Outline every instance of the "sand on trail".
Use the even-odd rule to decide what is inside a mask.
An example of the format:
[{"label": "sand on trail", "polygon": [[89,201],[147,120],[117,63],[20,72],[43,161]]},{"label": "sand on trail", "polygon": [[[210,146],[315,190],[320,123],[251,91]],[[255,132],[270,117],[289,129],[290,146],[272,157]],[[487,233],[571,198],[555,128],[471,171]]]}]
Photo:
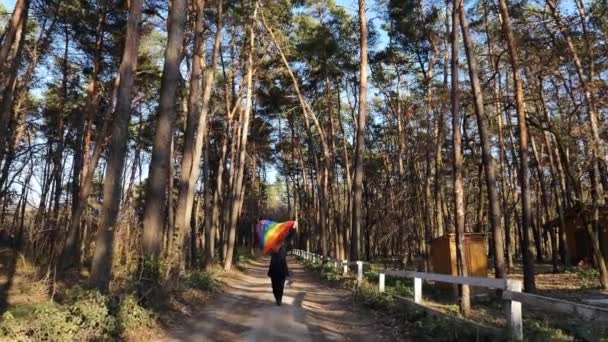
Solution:
[{"label": "sand on trail", "polygon": [[167,331],[161,341],[324,341],[390,341],[401,340],[391,335],[390,330],[380,324],[371,313],[355,304],[349,291],[330,287],[322,284],[315,275],[307,271],[293,258],[287,259],[292,276],[284,294],[282,306],[276,306],[267,272],[269,258],[265,257],[251,262],[244,271],[223,278],[223,292],[217,293],[197,314],[185,321],[177,328]]}]

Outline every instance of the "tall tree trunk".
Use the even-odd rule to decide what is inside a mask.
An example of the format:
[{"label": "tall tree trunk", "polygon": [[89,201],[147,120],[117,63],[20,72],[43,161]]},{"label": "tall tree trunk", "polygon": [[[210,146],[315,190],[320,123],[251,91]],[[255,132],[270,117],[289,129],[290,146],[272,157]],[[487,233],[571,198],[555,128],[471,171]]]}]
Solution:
[{"label": "tall tree trunk", "polygon": [[249,29],[249,48],[246,79],[247,85],[247,91],[245,108],[243,112],[239,139],[240,139],[238,161],[233,154],[233,163],[236,162],[236,177],[232,189],[232,206],[230,212],[230,219],[228,228],[228,235],[226,252],[226,256],[224,262],[224,270],[230,270],[232,265],[232,260],[236,236],[236,229],[238,217],[243,200],[243,183],[247,142],[248,141],[249,121],[252,107],[254,62],[253,57],[255,49],[255,24],[257,19],[258,3],[256,0],[253,5],[254,6]]},{"label": "tall tree trunk", "polygon": [[[146,193],[143,223],[143,250],[145,258],[157,259],[161,251],[164,207],[166,202],[166,184],[169,171],[171,141],[174,129],[177,105],[176,103],[177,89],[181,77],[179,67],[183,56],[182,52],[183,48],[187,10],[187,0],[173,0],[169,9],[167,46],[165,52],[165,59],[161,81],[159,105],[154,143],[149,170],[148,188]],[[182,241],[181,235],[185,232],[180,231],[175,233],[179,235],[174,241]]]},{"label": "tall tree trunk", "polygon": [[[84,161],[88,159],[88,146],[90,139],[90,134],[91,128],[95,115],[98,111],[99,98],[98,91],[98,76],[101,70],[101,64],[103,48],[104,27],[105,23],[106,13],[104,9],[99,18],[96,32],[95,53],[93,59],[93,69],[87,91],[87,101],[85,105],[85,111],[87,118],[85,123],[83,115],[78,115],[76,145],[75,149],[72,200],[72,213],[68,229],[68,233],[62,253],[61,262],[61,268],[64,269],[80,264],[80,259],[81,242],[80,239],[80,223],[89,193],[82,193],[91,186],[84,185],[87,182],[88,164]],[[105,131],[98,133],[101,134],[105,133]]]},{"label": "tall tree trunk", "polygon": [[519,52],[515,40],[506,0],[500,0],[499,4],[502,23],[502,30],[507,42],[513,76],[513,80],[515,91],[515,99],[519,130],[520,178],[520,185],[522,204],[522,227],[523,235],[522,244],[524,271],[524,289],[528,292],[535,292],[535,269],[528,232],[531,228],[531,211],[528,160],[528,129],[526,119],[526,110],[524,101],[523,84],[520,73],[519,60]]},{"label": "tall tree trunk", "polygon": [[479,80],[477,64],[475,54],[475,46],[469,34],[468,25],[465,14],[464,6],[460,6],[459,10],[459,14],[469,69],[469,73],[471,82],[482,152],[482,159],[484,166],[489,206],[489,219],[492,232],[494,253],[494,260],[495,274],[496,278],[506,278],[504,246],[504,230],[502,225],[500,205],[493,158],[491,154],[491,147],[490,136],[483,101],[482,89]]},{"label": "tall tree trunk", "polygon": [[361,251],[361,238],[362,212],[363,208],[362,204],[363,180],[363,156],[365,149],[365,135],[367,108],[367,86],[368,60],[368,37],[365,0],[359,0],[359,33],[360,37],[359,90],[359,105],[357,123],[355,152],[354,169],[352,215],[353,215],[351,231],[351,243],[350,260],[359,260]]},{"label": "tall tree trunk", "polygon": [[[175,227],[169,227],[173,234],[169,234],[170,263],[170,267],[173,271],[178,270],[180,274],[185,270],[181,268],[185,257],[182,249],[183,243],[179,240],[180,236],[184,233],[189,225],[191,215],[187,215],[191,210],[192,206],[188,207],[188,201],[191,192],[193,195],[196,185],[196,177],[191,185],[190,183],[193,165],[196,161],[194,158],[194,149],[197,125],[199,121],[202,121],[199,103],[201,95],[203,74],[202,72],[205,61],[204,47],[204,20],[205,0],[197,0],[192,3],[195,9],[194,26],[194,45],[187,106],[187,116],[182,155],[181,170],[176,212]],[[205,134],[198,131],[198,135]]]},{"label": "tall tree trunk", "polygon": [[50,253],[51,262],[54,267],[55,259],[55,243],[59,230],[60,201],[63,190],[62,185],[62,180],[64,168],[64,164],[63,155],[65,143],[64,138],[64,132],[65,128],[64,117],[67,113],[68,109],[68,96],[69,50],[69,29],[67,25],[64,28],[65,39],[62,69],[62,100],[61,109],[58,113],[57,124],[57,130],[55,138],[55,150],[53,155],[54,173],[54,194],[53,199],[54,205],[50,224],[51,228],[50,241]]},{"label": "tall tree trunk", "polygon": [[118,76],[119,80],[117,90],[116,104],[109,155],[104,182],[104,198],[101,219],[96,239],[95,251],[91,271],[91,283],[100,290],[107,290],[110,281],[113,249],[113,237],[121,196],[121,179],[127,150],[128,130],[135,73],[137,66],[137,55],[139,43],[139,24],[142,14],[142,0],[131,0],[127,25],[126,40]]},{"label": "tall tree trunk", "polygon": [[[545,217],[548,218],[550,214],[549,209],[546,186],[544,180],[544,176],[542,164],[542,148],[539,156],[539,154],[534,137],[535,136],[530,135],[531,146],[533,153],[533,158],[536,168],[536,175],[539,186],[540,198],[542,204],[542,208],[545,213]],[[537,222],[537,235],[542,235],[543,226],[544,222],[540,218]],[[542,255],[541,250],[537,250],[537,261],[542,263]],[[558,272],[556,260],[555,257],[553,264],[553,272],[556,273]]]},{"label": "tall tree trunk", "polygon": [[[1,108],[9,108],[12,104],[16,79],[22,53],[29,10],[29,0],[17,0],[6,31],[0,45],[0,84]],[[0,113],[0,162],[4,159],[5,150],[8,143],[8,133],[10,118],[10,110],[2,110]]]},{"label": "tall tree trunk", "polygon": [[211,210],[211,218],[210,216],[211,225],[210,230],[207,230],[206,243],[206,255],[204,265],[207,270],[214,263],[215,253],[215,237],[220,228],[220,212],[223,207],[223,201],[221,198],[224,188],[223,182],[224,178],[224,172],[228,149],[229,139],[229,135],[228,134],[232,125],[232,115],[228,112],[227,126],[224,132],[222,142],[221,152],[216,175],[216,183],[213,196],[213,206]]},{"label": "tall tree trunk", "polygon": [[[209,106],[217,61],[219,53],[219,46],[221,38],[221,21],[223,0],[218,1],[216,19],[216,30],[211,63],[205,70],[203,83],[204,87],[202,95],[202,102],[199,108],[198,103],[200,96],[200,89],[196,89],[196,94],[191,90],[189,102],[189,112],[199,112],[198,122],[194,120],[196,113],[189,113],[189,117],[188,126],[198,123],[196,139],[190,136],[190,142],[187,138],[184,145],[184,155],[182,165],[182,172],[178,202],[178,214],[176,222],[176,230],[185,230],[191,218],[196,181],[198,179],[200,168],[200,161],[204,142],[206,141]],[[202,38],[196,47],[197,55],[193,60],[193,72],[195,66],[198,70],[196,72],[200,75],[201,64],[200,60],[204,61]],[[201,0],[197,7],[197,26],[196,31],[201,33],[196,36],[202,36],[204,15],[204,4]],[[207,177],[203,177],[203,198],[207,198],[208,186],[208,181]],[[193,73],[191,84],[199,81],[194,78],[201,78]],[[198,65],[195,65],[195,59],[199,59]],[[206,206],[208,201],[204,201]]]},{"label": "tall tree trunk", "polygon": [[[559,251],[561,260],[566,266],[570,266],[571,263],[566,242],[566,234],[565,205],[562,201],[566,196],[565,178],[563,174],[561,165],[559,162],[559,153],[557,148],[553,148],[553,145],[551,141],[551,136],[549,132],[544,132],[544,140],[547,147],[550,165],[550,170],[553,181],[551,182],[555,195],[555,202],[559,220],[559,230],[558,234],[559,238]],[[539,87],[538,87],[540,106],[548,128],[551,129],[552,126],[546,106],[544,98],[544,92],[542,87],[543,79],[539,74]]]},{"label": "tall tree trunk", "polygon": [[[0,121],[4,126],[0,128],[0,163],[4,158],[4,164],[2,168],[2,174],[0,177],[0,198],[4,197],[6,205],[6,193],[10,187],[9,183],[3,188],[10,172],[10,167],[15,157],[16,150],[15,149],[16,144],[15,139],[19,135],[15,132],[17,129],[17,119],[10,120],[18,115],[14,97],[17,87],[17,75],[25,42],[26,29],[27,20],[23,19],[21,27],[17,30],[14,51],[12,60],[8,74],[4,79],[0,78],[0,82],[4,82],[0,87],[4,91],[0,93]],[[8,152],[4,151],[8,144]]]},{"label": "tall tree trunk", "polygon": [[[463,172],[462,144],[459,102],[459,84],[458,75],[459,69],[458,50],[458,42],[459,14],[461,10],[462,2],[459,0],[453,0],[452,27],[452,57],[451,61],[452,77],[451,99],[453,122],[452,120],[453,132],[453,169],[455,221],[456,243],[456,262],[459,276],[467,276],[467,272],[464,248],[465,210],[464,199]],[[459,304],[461,313],[466,317],[470,315],[470,298],[468,285],[460,285],[460,300]]]},{"label": "tall tree trunk", "polygon": [[10,58],[9,55],[15,41],[20,39],[18,31],[23,27],[23,22],[27,20],[27,16],[29,8],[29,0],[17,0],[5,33],[1,42],[0,51],[0,77],[4,78],[7,74],[6,71],[10,68],[7,64]]},{"label": "tall tree trunk", "polygon": [[[349,155],[348,152],[349,148],[345,132],[345,128],[343,123],[341,110],[338,110],[338,124],[340,128],[342,137],[342,145],[344,161],[344,176],[346,184],[345,191],[346,210],[345,215],[348,224],[345,227],[343,231],[343,253],[342,260],[345,260],[349,251],[349,243],[352,243],[349,238],[349,233],[352,226],[352,189],[350,165]],[[338,104],[340,100],[339,91],[338,93]]]}]

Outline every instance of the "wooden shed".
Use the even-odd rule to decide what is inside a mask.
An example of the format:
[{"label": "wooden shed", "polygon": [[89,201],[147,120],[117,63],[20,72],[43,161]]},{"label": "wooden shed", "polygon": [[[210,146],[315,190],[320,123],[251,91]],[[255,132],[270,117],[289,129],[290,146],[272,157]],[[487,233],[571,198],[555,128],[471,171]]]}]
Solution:
[{"label": "wooden shed", "polygon": [[[565,225],[566,245],[572,262],[575,264],[582,262],[590,263],[593,259],[593,251],[591,242],[583,219],[583,215],[589,221],[592,217],[592,205],[586,205],[584,206],[580,204],[569,208],[565,212]],[[600,232],[599,236],[600,240],[600,247],[605,259],[608,260],[608,206],[600,206]],[[547,222],[544,226],[545,229],[559,229],[559,218]]]},{"label": "wooden shed", "polygon": [[[469,276],[487,277],[488,271],[488,265],[486,241],[486,233],[465,233],[464,238],[464,250],[466,262],[466,268]],[[455,234],[447,234],[431,241],[431,257],[433,272],[453,275],[457,275],[456,256],[456,238]]]}]

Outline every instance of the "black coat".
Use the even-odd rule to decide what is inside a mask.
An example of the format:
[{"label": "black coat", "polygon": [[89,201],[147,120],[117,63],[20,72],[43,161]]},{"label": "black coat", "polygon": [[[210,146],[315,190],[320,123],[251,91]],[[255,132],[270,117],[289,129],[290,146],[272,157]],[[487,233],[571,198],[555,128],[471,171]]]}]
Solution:
[{"label": "black coat", "polygon": [[284,278],[289,276],[289,272],[286,259],[287,253],[287,249],[284,243],[280,248],[278,252],[272,251],[271,254],[271,260],[268,272],[268,276],[272,278]]}]

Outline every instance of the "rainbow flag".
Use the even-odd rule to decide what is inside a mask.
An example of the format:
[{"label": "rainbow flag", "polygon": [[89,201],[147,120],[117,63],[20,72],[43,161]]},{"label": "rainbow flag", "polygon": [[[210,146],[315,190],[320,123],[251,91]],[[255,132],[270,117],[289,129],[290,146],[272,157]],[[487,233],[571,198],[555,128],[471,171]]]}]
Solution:
[{"label": "rainbow flag", "polygon": [[268,220],[260,220],[257,225],[257,232],[260,243],[264,254],[268,253],[271,249],[277,246],[285,237],[296,221],[276,222]]}]

